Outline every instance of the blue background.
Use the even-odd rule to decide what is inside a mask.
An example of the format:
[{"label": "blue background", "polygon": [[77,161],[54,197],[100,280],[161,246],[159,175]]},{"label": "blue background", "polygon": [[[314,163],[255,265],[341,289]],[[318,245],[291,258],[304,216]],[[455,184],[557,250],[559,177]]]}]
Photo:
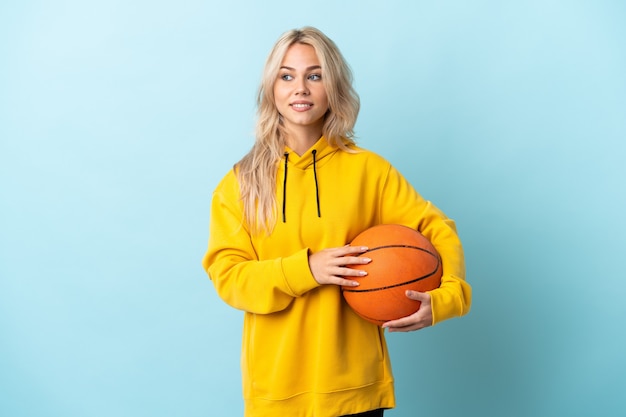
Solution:
[{"label": "blue background", "polygon": [[309,2],[34,0],[1,2],[0,20],[0,416],[241,416],[239,357],[242,314],[220,301],[200,265],[207,241],[210,195],[221,176],[251,147],[256,89],[267,52],[282,31],[305,25],[316,25],[337,42],[353,69],[363,105],[356,131],[361,145],[388,157],[422,193],[455,219],[466,248],[468,277],[475,291],[471,314],[419,332],[388,335],[397,383],[398,405],[388,416],[623,416],[626,408],[626,286],[624,260],[626,153],[626,4],[619,1],[327,1]]}]

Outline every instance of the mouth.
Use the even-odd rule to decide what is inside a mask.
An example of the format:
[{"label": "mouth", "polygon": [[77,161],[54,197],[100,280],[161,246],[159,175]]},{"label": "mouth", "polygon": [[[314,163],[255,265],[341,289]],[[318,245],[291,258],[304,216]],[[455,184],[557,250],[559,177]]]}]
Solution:
[{"label": "mouth", "polygon": [[296,110],[305,110],[309,109],[314,105],[311,103],[293,103],[289,105]]}]

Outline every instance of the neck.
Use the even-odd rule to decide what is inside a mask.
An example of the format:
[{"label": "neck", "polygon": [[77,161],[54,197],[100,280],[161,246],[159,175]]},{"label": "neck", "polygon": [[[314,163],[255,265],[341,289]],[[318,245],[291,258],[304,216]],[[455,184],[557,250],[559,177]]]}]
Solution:
[{"label": "neck", "polygon": [[300,156],[313,146],[321,137],[321,131],[314,131],[304,132],[306,131],[294,132],[292,129],[289,133],[286,139],[287,146]]}]

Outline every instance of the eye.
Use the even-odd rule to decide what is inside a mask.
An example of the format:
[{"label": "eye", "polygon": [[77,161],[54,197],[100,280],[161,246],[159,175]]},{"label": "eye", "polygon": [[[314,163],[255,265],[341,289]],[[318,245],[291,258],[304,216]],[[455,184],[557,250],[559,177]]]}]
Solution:
[{"label": "eye", "polygon": [[322,77],[321,78],[321,74],[310,74],[308,77],[309,80],[314,81],[320,81]]},{"label": "eye", "polygon": [[282,74],[281,76],[280,74],[280,79],[284,81],[289,81],[293,80],[293,76],[292,76],[288,74]]}]

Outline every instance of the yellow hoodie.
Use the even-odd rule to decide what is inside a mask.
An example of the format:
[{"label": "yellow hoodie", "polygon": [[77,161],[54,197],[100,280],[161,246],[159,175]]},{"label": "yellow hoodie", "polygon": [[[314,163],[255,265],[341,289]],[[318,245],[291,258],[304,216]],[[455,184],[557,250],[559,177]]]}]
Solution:
[{"label": "yellow hoodie", "polygon": [[[213,194],[208,249],[202,263],[221,298],[230,305],[245,312],[244,317],[241,361],[245,417],[335,417],[380,408],[393,408],[395,404],[391,365],[382,329],[358,317],[343,300],[339,287],[331,285],[320,286],[313,277],[308,266],[308,254],[327,248],[344,246],[363,230],[378,224],[403,224],[418,230],[431,240],[442,258],[443,274],[441,287],[431,292],[434,323],[468,313],[471,301],[471,288],[465,281],[463,251],[453,222],[428,201],[424,200],[389,162],[372,152],[354,146],[355,153],[349,153],[330,146],[323,137],[301,157],[288,149],[287,172],[283,160],[277,168],[278,221],[271,235],[251,235],[243,223],[238,181],[232,170],[220,181]],[[286,189],[282,186],[286,175]]]}]

